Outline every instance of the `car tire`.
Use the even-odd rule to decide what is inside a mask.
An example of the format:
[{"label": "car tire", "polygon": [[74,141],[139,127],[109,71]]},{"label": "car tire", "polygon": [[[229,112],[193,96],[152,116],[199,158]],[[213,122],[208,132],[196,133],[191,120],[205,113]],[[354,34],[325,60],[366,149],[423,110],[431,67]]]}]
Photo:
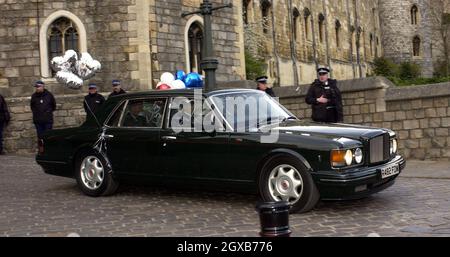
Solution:
[{"label": "car tire", "polygon": [[285,155],[277,155],[268,160],[263,167],[260,173],[258,184],[260,195],[263,201],[270,202],[287,201],[291,204],[290,213],[302,213],[307,212],[314,208],[320,198],[319,192],[312,178],[304,164],[296,158]]},{"label": "car tire", "polygon": [[109,168],[105,159],[102,155],[93,150],[84,151],[84,152],[80,154],[75,166],[75,175],[78,186],[83,193],[90,196],[96,197],[101,196],[105,196],[114,194],[117,190],[119,185],[118,181],[114,179],[113,175],[110,168]]}]

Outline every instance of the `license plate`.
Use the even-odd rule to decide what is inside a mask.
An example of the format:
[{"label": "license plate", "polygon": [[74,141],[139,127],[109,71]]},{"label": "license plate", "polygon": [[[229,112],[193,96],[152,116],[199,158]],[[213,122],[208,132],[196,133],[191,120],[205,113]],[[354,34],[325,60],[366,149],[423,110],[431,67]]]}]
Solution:
[{"label": "license plate", "polygon": [[382,179],[395,175],[399,173],[399,166],[397,165],[394,165],[384,168],[381,169],[381,173]]}]

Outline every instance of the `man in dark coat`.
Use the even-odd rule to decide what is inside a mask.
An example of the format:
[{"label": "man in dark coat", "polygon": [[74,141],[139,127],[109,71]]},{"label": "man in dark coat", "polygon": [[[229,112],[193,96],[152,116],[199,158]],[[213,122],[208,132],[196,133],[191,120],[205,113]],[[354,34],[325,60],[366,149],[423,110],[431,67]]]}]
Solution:
[{"label": "man in dark coat", "polygon": [[105,102],[105,98],[100,94],[97,92],[97,88],[96,84],[90,82],[89,87],[89,94],[85,96],[84,100],[84,106],[83,104],[86,113],[88,117],[97,111],[100,106]]},{"label": "man in dark coat", "polygon": [[144,127],[148,126],[145,117],[141,116],[141,112],[143,111],[143,102],[138,100],[139,101],[131,102],[130,105],[129,112],[126,114],[124,119],[123,126],[126,127]]},{"label": "man in dark coat", "polygon": [[112,83],[113,90],[111,94],[108,97],[108,98],[114,96],[124,94],[127,92],[125,91],[121,88],[121,82],[118,80],[113,80]]},{"label": "man in dark coat", "polygon": [[263,91],[265,91],[269,96],[274,97],[275,97],[274,91],[267,85],[268,77],[266,76],[261,76],[256,79],[257,85],[257,89]]},{"label": "man in dark coat", "polygon": [[3,147],[3,130],[8,124],[10,120],[10,114],[8,109],[7,104],[3,96],[1,94],[0,97],[0,155],[2,155],[4,154]]},{"label": "man in dark coat", "polygon": [[343,107],[342,102],[341,93],[337,86],[337,81],[329,78],[329,69],[325,67],[317,69],[319,78],[314,81],[310,87],[306,96],[306,103],[312,105],[312,120],[318,122],[325,122],[330,123],[343,122]]},{"label": "man in dark coat", "polygon": [[45,84],[41,81],[37,81],[35,84],[36,92],[32,95],[30,104],[33,115],[33,122],[35,125],[37,132],[38,138],[41,138],[43,133],[48,130],[51,130],[53,126],[53,113],[56,109],[56,102],[54,96],[45,88]]}]

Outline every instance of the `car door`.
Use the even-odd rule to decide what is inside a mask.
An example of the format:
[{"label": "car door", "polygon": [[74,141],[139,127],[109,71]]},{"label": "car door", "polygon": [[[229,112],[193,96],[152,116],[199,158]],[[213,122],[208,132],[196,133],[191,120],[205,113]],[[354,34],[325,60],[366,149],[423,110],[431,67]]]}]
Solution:
[{"label": "car door", "polygon": [[[207,103],[205,105],[205,99],[200,100],[199,106],[195,106],[195,100],[190,97],[186,99],[186,106],[190,106],[186,112],[177,107],[179,103],[175,103],[174,98],[171,99],[170,107],[167,112],[168,113],[165,127],[161,132],[161,167],[167,177],[183,180],[195,180],[200,181],[222,180],[226,178],[227,166],[227,161],[226,156],[228,152],[229,133],[224,131],[217,131],[210,128],[206,130],[203,125],[195,129],[194,118],[197,113],[202,120],[207,119],[214,119],[214,112]],[[181,124],[184,129],[179,128]],[[182,124],[184,119],[185,124]]]},{"label": "car door", "polygon": [[160,150],[159,146],[160,140],[160,130],[163,123],[164,111],[166,110],[167,98],[161,97],[146,97],[148,98],[130,99],[125,103],[120,115],[116,115],[114,121],[111,121],[106,131],[107,137],[107,152],[114,171],[123,176],[141,177],[144,176],[160,176],[159,167],[159,160]]}]

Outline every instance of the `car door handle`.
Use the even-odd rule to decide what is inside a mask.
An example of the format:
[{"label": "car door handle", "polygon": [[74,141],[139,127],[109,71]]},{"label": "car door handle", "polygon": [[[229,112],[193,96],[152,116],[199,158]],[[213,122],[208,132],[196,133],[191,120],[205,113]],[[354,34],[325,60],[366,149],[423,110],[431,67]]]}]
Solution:
[{"label": "car door handle", "polygon": [[174,136],[162,136],[162,140],[171,141],[175,140],[178,138]]},{"label": "car door handle", "polygon": [[104,134],[104,137],[107,138],[114,138],[114,135]]}]

